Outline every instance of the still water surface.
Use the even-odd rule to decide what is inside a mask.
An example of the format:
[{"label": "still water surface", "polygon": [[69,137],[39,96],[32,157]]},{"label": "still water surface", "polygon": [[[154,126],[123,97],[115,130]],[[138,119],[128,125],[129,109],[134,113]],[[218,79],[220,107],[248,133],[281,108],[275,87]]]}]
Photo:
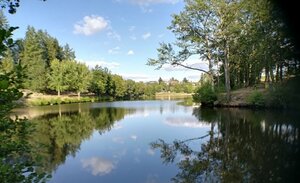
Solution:
[{"label": "still water surface", "polygon": [[298,113],[274,111],[256,111],[241,109],[202,109],[177,105],[175,101],[136,101],[76,104],[27,108],[15,112],[21,116],[26,116],[37,126],[32,135],[31,144],[36,148],[35,152],[41,157],[43,171],[50,173],[52,177],[48,182],[62,183],[73,182],[129,182],[133,183],[176,182],[297,182],[299,166],[299,131],[300,117]]}]

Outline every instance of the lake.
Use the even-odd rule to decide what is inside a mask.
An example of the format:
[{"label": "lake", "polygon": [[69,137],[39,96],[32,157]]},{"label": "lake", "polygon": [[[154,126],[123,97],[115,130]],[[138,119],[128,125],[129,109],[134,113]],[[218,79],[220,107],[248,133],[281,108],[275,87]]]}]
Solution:
[{"label": "lake", "polygon": [[30,143],[34,156],[39,157],[38,171],[42,171],[52,175],[48,182],[59,183],[74,182],[125,182],[136,183],[185,182],[297,182],[299,178],[299,136],[300,114],[295,112],[237,109],[203,109],[177,105],[178,101],[156,100],[152,101],[131,101],[75,104],[26,108],[14,111],[21,117],[26,117],[35,125],[35,129],[30,136]]}]

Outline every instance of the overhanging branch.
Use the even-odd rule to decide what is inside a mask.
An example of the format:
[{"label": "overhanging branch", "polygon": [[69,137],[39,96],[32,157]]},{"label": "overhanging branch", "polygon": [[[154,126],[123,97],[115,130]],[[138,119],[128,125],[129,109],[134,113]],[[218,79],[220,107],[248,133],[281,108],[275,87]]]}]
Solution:
[{"label": "overhanging branch", "polygon": [[210,73],[208,71],[198,68],[188,66],[177,62],[174,62],[170,65],[177,65],[188,69],[200,71],[210,75]]}]

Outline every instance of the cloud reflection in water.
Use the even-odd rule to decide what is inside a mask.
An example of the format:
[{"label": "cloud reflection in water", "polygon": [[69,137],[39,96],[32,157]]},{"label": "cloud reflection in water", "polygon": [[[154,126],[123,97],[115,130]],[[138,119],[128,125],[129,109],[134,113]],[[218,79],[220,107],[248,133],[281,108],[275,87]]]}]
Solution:
[{"label": "cloud reflection in water", "polygon": [[94,176],[98,175],[103,176],[101,175],[109,174],[115,167],[114,163],[112,161],[97,157],[91,157],[93,158],[86,159],[82,159],[81,161],[83,168],[87,169],[92,171],[92,173]]},{"label": "cloud reflection in water", "polygon": [[201,128],[210,127],[210,124],[208,123],[200,122],[196,117],[190,116],[176,116],[174,117],[170,116],[165,118],[165,123],[171,126],[180,127],[198,128]]}]

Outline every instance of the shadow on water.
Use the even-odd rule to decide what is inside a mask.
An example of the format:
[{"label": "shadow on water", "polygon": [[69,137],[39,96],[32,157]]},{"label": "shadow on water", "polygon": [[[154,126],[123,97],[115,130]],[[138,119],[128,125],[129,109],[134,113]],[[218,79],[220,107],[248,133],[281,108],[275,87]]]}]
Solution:
[{"label": "shadow on water", "polygon": [[[210,131],[204,136],[190,139],[176,140],[169,142],[160,139],[150,144],[152,149],[159,149],[162,161],[167,164],[175,162],[179,169],[179,171],[176,176],[171,179],[175,182],[278,182],[298,182],[299,178],[299,129],[299,125],[300,115],[291,112],[269,111],[256,111],[236,109],[208,109],[194,108],[193,115],[197,117],[200,122],[210,124]],[[190,148],[191,142],[199,144],[198,148]]]}]

